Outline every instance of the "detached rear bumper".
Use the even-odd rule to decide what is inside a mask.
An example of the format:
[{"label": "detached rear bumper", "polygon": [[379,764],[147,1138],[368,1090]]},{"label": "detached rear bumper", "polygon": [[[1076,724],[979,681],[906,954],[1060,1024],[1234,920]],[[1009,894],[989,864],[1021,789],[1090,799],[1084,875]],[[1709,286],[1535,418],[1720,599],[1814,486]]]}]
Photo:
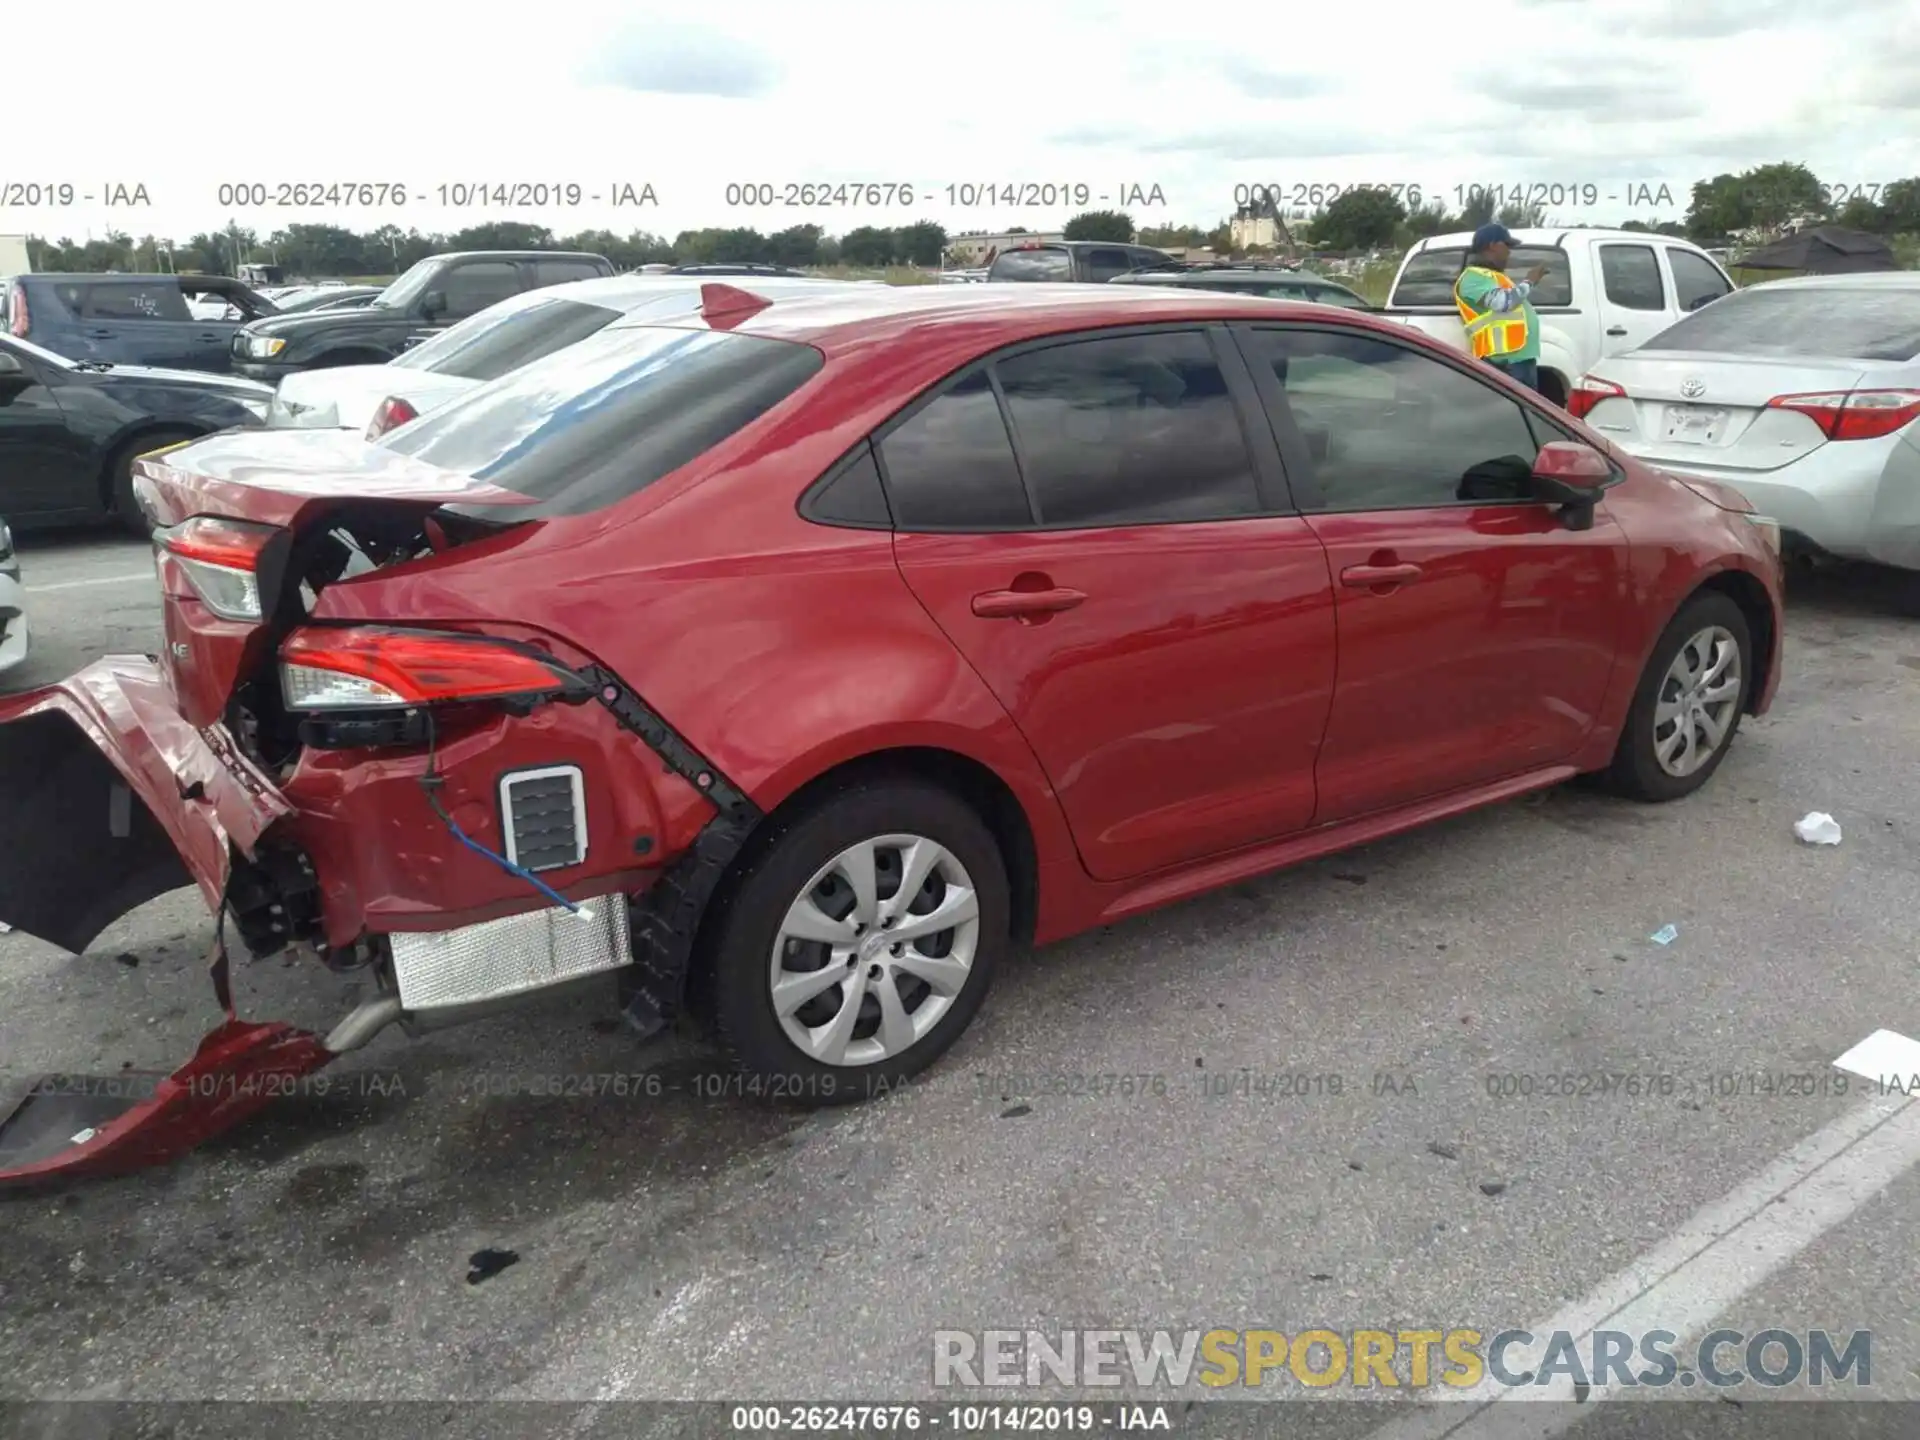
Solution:
[{"label": "detached rear bumper", "polygon": [[171,889],[196,882],[211,908],[218,906],[228,878],[231,846],[250,856],[262,834],[292,809],[273,786],[237,749],[222,727],[200,730],[182,718],[160,667],[143,657],[105,657],[59,684],[0,699],[0,724],[7,726],[0,750],[0,829],[10,852],[0,866],[0,921],[74,953],[82,952],[118,915]]}]

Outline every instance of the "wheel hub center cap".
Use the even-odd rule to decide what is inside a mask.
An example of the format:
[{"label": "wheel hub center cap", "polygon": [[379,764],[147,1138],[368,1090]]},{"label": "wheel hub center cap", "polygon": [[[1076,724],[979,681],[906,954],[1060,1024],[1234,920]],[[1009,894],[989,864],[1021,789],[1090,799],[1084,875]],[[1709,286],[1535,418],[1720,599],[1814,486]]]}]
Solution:
[{"label": "wheel hub center cap", "polygon": [[883,933],[875,933],[862,938],[858,950],[859,958],[863,963],[876,959],[887,947],[887,936]]}]

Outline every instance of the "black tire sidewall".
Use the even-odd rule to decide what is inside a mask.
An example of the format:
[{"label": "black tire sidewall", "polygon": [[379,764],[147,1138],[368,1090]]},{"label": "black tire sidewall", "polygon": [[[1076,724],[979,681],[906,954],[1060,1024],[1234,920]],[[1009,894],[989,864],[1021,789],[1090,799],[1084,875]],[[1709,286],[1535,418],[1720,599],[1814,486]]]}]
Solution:
[{"label": "black tire sidewall", "polygon": [[[789,820],[775,819],[776,828],[755,847],[753,858],[715,900],[724,907],[708,943],[705,1005],[720,1042],[737,1070],[763,1083],[755,1087],[764,1098],[807,1106],[850,1103],[889,1092],[936,1061],[970,1024],[985,997],[1000,958],[1010,943],[1010,897],[1004,862],[992,833],[972,807],[949,791],[918,779],[870,780],[828,795]],[[830,1066],[804,1055],[787,1036],[773,1010],[769,980],[770,957],[781,919],[804,885],[832,857],[861,840],[889,833],[918,833],[954,853],[973,880],[979,907],[979,940],[968,984],[931,1032],[902,1055],[865,1067]]]},{"label": "black tire sidewall", "polygon": [[[1633,797],[1658,802],[1677,799],[1697,791],[1711,778],[1731,749],[1749,700],[1754,676],[1751,629],[1743,612],[1731,597],[1716,591],[1693,596],[1676,614],[1653,649],[1636,690],[1610,774],[1614,788]],[[1727,736],[1707,763],[1688,776],[1673,777],[1660,766],[1653,749],[1656,707],[1667,672],[1679,650],[1692,636],[1711,625],[1720,625],[1734,636],[1740,650],[1741,688]]]}]

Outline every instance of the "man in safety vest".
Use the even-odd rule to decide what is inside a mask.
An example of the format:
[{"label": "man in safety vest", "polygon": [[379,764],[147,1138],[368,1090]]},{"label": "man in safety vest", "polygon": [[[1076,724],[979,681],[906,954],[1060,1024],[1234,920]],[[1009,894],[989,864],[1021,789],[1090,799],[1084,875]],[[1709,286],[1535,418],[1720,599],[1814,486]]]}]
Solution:
[{"label": "man in safety vest", "polygon": [[1531,291],[1546,275],[1546,265],[1536,265],[1523,281],[1516,282],[1505,273],[1513,238],[1504,225],[1491,222],[1475,231],[1467,264],[1455,283],[1454,298],[1466,331],[1469,351],[1473,356],[1497,367],[1531,389],[1540,390],[1538,367],[1540,341],[1538,316],[1530,302]]}]

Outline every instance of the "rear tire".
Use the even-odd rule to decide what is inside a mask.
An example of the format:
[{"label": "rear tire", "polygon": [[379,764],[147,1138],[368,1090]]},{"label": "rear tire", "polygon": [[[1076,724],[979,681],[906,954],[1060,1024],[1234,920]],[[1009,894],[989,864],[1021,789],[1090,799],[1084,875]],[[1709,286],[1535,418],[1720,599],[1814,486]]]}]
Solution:
[{"label": "rear tire", "polygon": [[1754,672],[1750,630],[1744,613],[1728,595],[1710,590],[1686,602],[1656,644],[1640,681],[1610,768],[1604,774],[1608,788],[1631,798],[1657,803],[1679,799],[1701,788],[1723,761],[1738,730]]},{"label": "rear tire", "polygon": [[[978,813],[951,792],[914,777],[881,775],[828,794],[790,817],[778,817],[746,865],[716,897],[716,928],[706,942],[706,1007],[730,1062],[753,1082],[749,1093],[806,1107],[852,1103],[886,1093],[933,1063],[959,1037],[977,1012],[1010,940],[1009,888],[1000,848]],[[904,900],[901,892],[917,875],[922,880]]]},{"label": "rear tire", "polygon": [[195,437],[195,432],[176,429],[156,431],[138,437],[119,448],[109,462],[110,498],[110,518],[130,532],[146,538],[151,532],[134,496],[132,470],[134,462],[139,456]]}]

